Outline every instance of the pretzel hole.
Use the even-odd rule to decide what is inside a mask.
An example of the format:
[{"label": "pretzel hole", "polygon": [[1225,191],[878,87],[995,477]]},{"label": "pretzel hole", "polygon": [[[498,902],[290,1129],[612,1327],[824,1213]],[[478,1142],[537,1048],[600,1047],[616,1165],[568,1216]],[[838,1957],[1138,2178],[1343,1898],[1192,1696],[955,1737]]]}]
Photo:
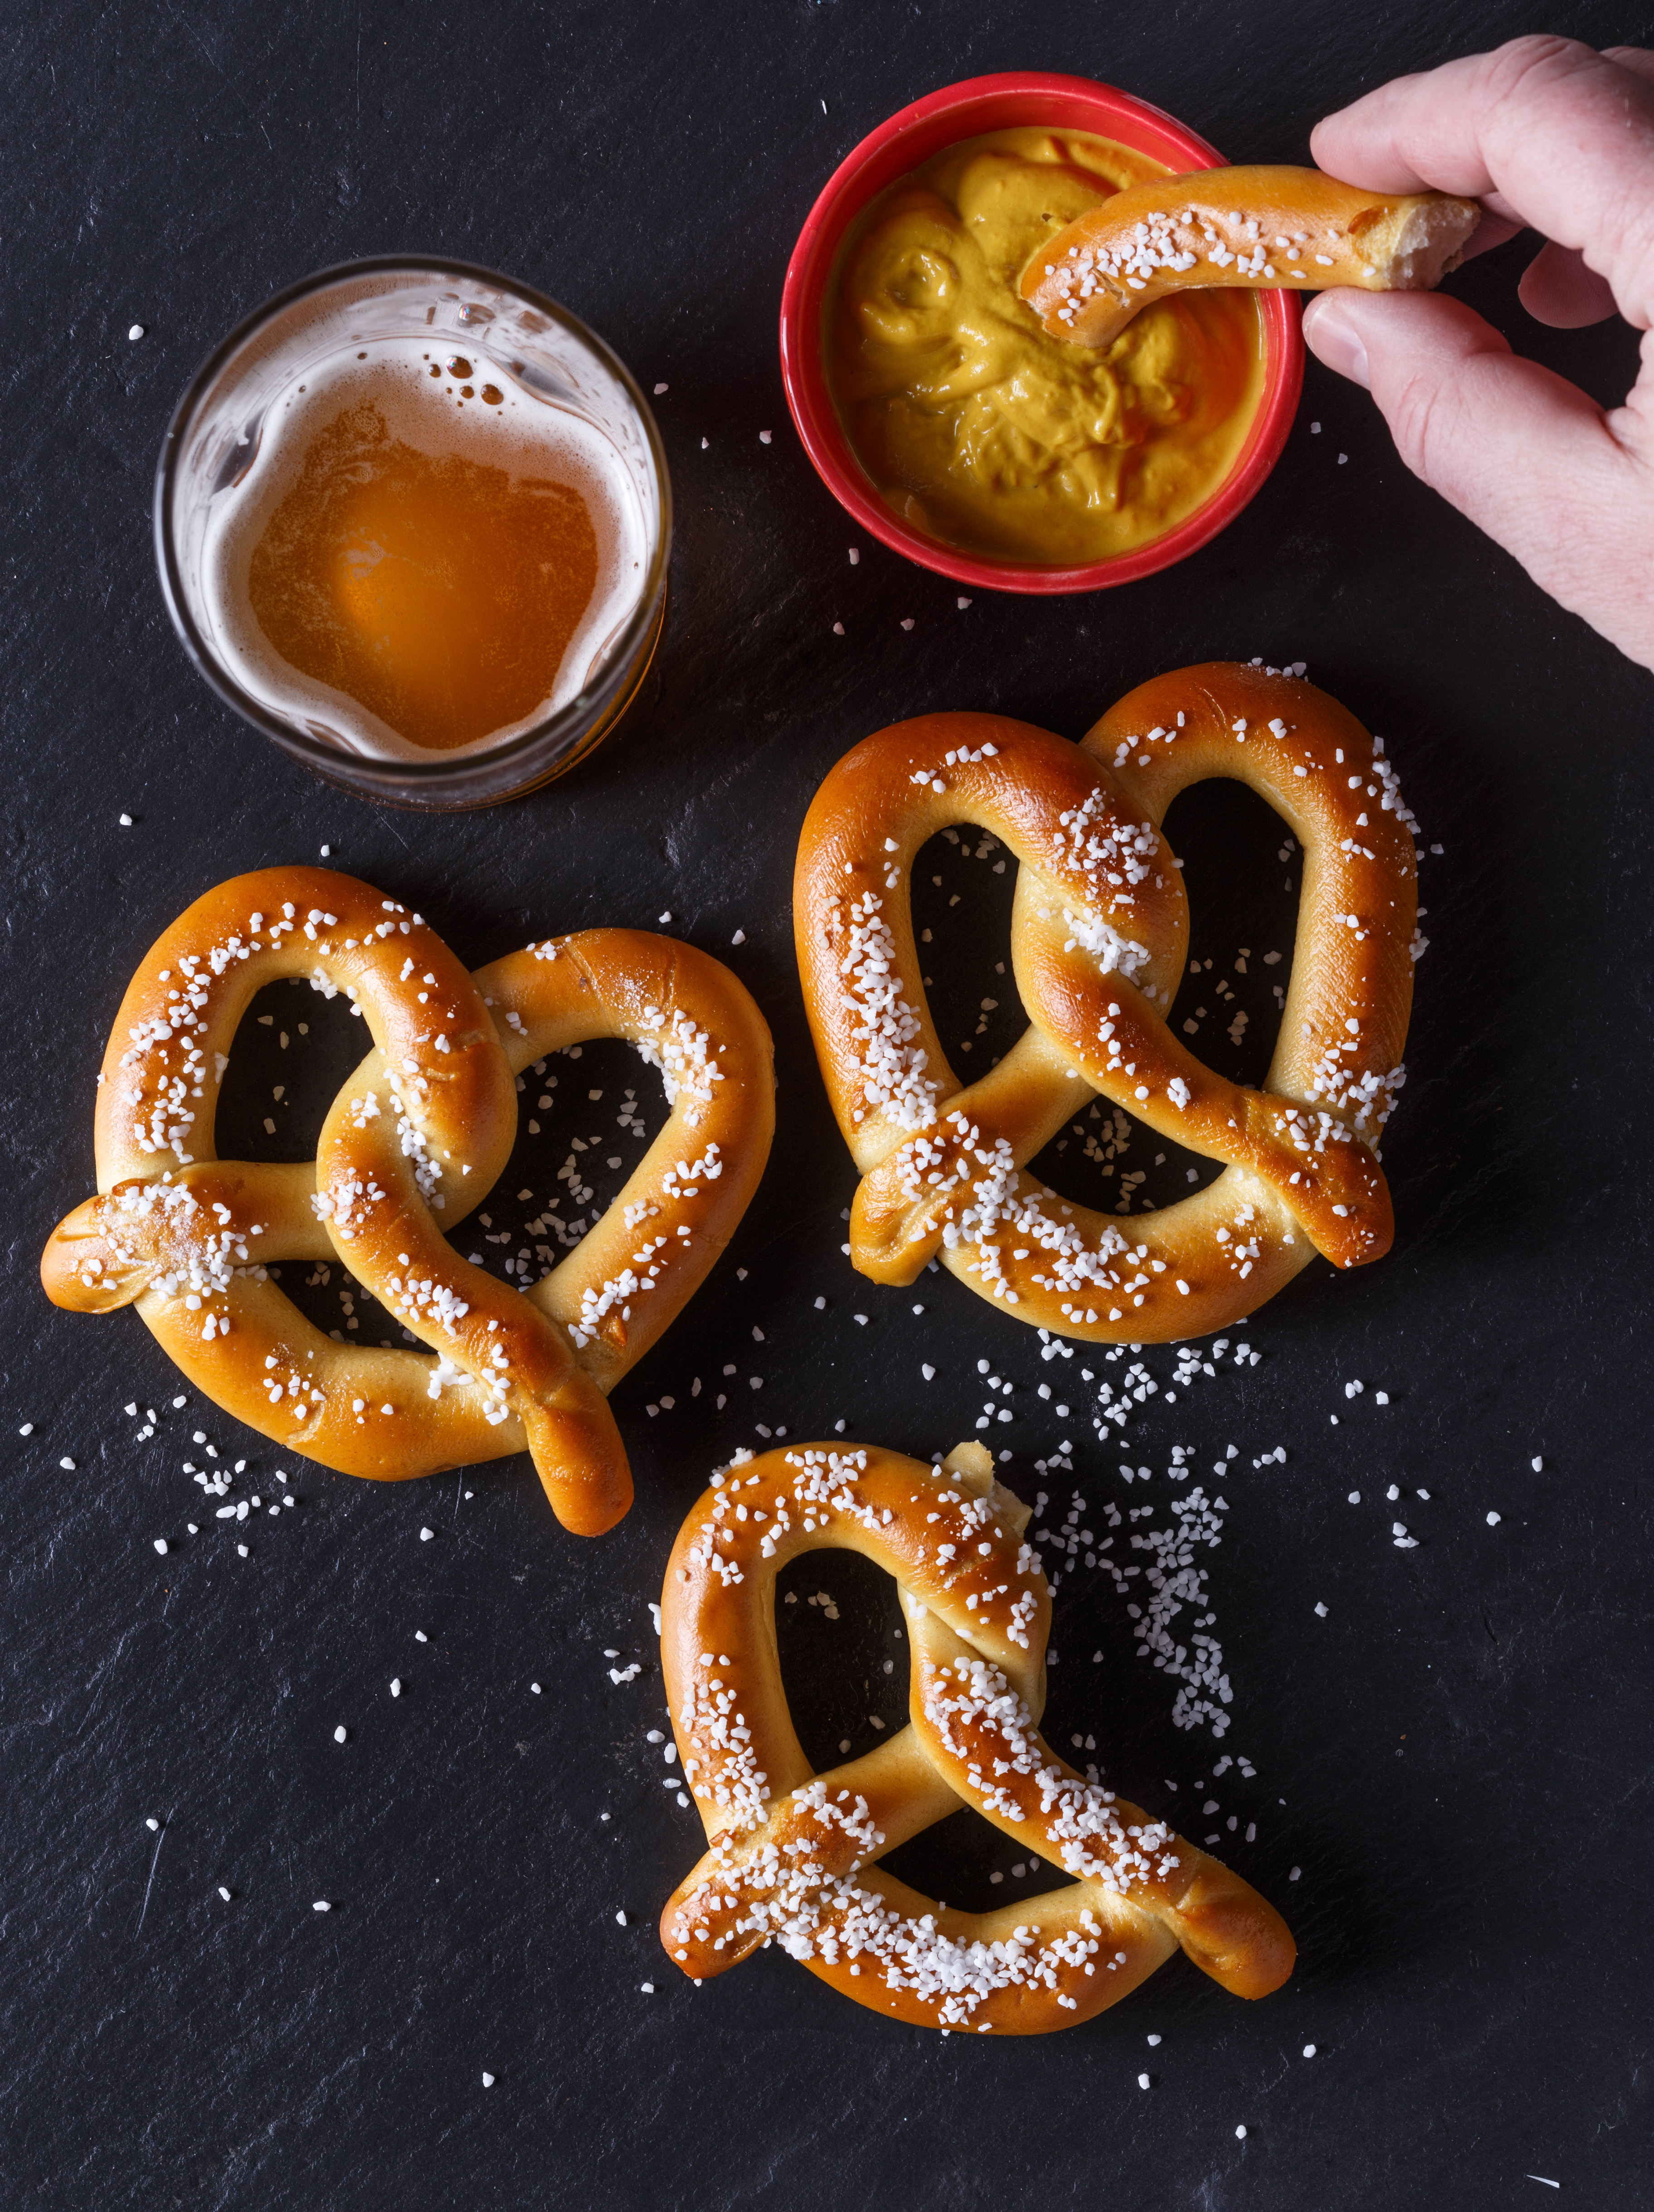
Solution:
[{"label": "pretzel hole", "polygon": [[1093,1097],[1073,1115],[1057,1136],[1030,1163],[1028,1172],[1065,1199],[1110,1216],[1132,1215],[1170,1206],[1216,1179],[1223,1165],[1169,1140],[1107,1099]]},{"label": "pretzel hole", "polygon": [[1022,1035],[1029,1022],[1010,967],[1010,926],[1018,862],[993,833],[962,824],[929,838],[915,860],[911,873],[913,926],[929,1006],[944,1050],[961,1081],[968,1085],[988,1073]]},{"label": "pretzel hole", "polygon": [[[1213,778],[1190,787],[1174,799],[1164,824],[1173,848],[1181,860],[1191,917],[1189,957],[1168,1021],[1174,1037],[1218,1073],[1251,1087],[1262,1088],[1277,1042],[1297,924],[1302,854],[1295,838],[1266,800],[1237,781]],[[1207,1187],[1223,1172],[1223,1165],[1150,1129],[1113,1101],[1090,1101],[1030,1165],[1030,1171],[1065,1197],[1111,1215],[1159,1210]]]},{"label": "pretzel hole", "polygon": [[775,1613],[782,1681],[795,1732],[812,1766],[823,1773],[871,1751],[908,1723],[909,1656],[895,1579],[873,1561],[852,1550],[823,1547],[787,1563],[776,1577]]},{"label": "pretzel hole", "polygon": [[220,1091],[213,1141],[219,1158],[228,1160],[293,1162],[314,1159],[322,1124],[339,1090],[374,1044],[366,1021],[350,1012],[350,1002],[342,993],[329,1000],[302,979],[284,978],[267,984],[256,993],[235,1031]]},{"label": "pretzel hole", "polygon": [[1228,778],[1212,778],[1180,793],[1168,811],[1164,828],[1183,868],[1190,921],[1189,959],[1169,1017],[1173,1035],[1217,1073],[1237,1083],[1263,1088],[1279,1034],[1282,1000],[1288,987],[1298,919],[1303,856],[1295,836],[1269,804],[1248,787]]},{"label": "pretzel hole", "polygon": [[1069,1886],[1073,1877],[1021,1845],[971,1808],[965,1806],[881,1857],[883,1869],[921,1893],[966,1912],[982,1912]]},{"label": "pretzel hole", "polygon": [[[364,1019],[353,1015],[343,993],[330,1000],[301,979],[283,978],[265,986],[254,995],[236,1030],[219,1096],[213,1139],[221,1159],[285,1162],[313,1160],[324,1120],[338,1091],[374,1044]],[[343,1341],[405,1349],[416,1341],[341,1261],[289,1261],[271,1265],[271,1278],[316,1328]]]},{"label": "pretzel hole", "polygon": [[516,1136],[510,1158],[487,1199],[456,1228],[450,1240],[468,1258],[514,1285],[538,1282],[574,1249],[607,1210],[670,1116],[662,1078],[626,1040],[603,1037],[567,1048],[526,1067],[518,1080]]}]

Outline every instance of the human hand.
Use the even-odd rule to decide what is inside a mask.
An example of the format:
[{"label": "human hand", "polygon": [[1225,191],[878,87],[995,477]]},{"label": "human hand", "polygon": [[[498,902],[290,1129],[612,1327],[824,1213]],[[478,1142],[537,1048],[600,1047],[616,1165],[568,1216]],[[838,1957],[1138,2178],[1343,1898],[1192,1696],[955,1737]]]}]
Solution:
[{"label": "human hand", "polygon": [[1306,303],[1304,337],[1318,360],[1370,389],[1408,465],[1517,557],[1535,582],[1637,661],[1654,668],[1654,341],[1647,335],[1654,320],[1654,54],[1625,47],[1600,53],[1574,40],[1535,35],[1388,84],[1321,122],[1311,137],[1312,153],[1325,173],[1371,191],[1414,191],[1428,187],[1481,200],[1488,212],[1468,251],[1479,253],[1531,226],[1548,240],[1523,275],[1518,295],[1530,315],[1556,328],[1580,327],[1617,313],[1643,333],[1640,375],[1623,405],[1606,411],[1572,383],[1514,353],[1505,337],[1464,304],[1441,294],[1329,290]]}]

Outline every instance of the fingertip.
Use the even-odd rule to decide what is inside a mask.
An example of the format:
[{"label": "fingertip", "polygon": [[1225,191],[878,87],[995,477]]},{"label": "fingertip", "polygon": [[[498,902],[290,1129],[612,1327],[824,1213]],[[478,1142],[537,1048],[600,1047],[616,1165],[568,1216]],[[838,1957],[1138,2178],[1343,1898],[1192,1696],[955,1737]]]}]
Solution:
[{"label": "fingertip", "polygon": [[1317,359],[1335,373],[1370,390],[1371,374],[1365,343],[1343,293],[1331,289],[1311,299],[1305,305],[1302,322],[1304,342]]}]

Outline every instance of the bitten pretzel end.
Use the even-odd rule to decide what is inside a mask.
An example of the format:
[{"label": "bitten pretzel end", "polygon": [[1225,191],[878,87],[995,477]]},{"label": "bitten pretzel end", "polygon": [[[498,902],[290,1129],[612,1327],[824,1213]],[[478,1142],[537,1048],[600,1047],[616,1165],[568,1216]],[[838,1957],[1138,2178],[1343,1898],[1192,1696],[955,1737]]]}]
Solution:
[{"label": "bitten pretzel end", "polygon": [[1457,265],[1483,212],[1477,203],[1438,193],[1388,195],[1368,193],[1312,169],[1286,166],[1249,166],[1152,179],[1128,187],[1068,225],[1039,249],[1023,274],[1019,290],[1051,335],[1092,348],[1107,347],[1145,306],[1183,292],[1219,286],[1304,291],[1341,285],[1371,290],[1429,290]]}]

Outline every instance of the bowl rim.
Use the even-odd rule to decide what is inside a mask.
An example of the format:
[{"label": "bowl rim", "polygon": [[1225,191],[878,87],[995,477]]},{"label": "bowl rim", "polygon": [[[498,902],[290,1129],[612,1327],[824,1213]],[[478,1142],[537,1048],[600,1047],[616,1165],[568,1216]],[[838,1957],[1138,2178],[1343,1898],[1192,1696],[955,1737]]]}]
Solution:
[{"label": "bowl rim", "polygon": [[[780,314],[780,348],[784,389],[795,428],[816,471],[843,508],[874,537],[921,567],[979,588],[1038,594],[1070,593],[1112,587],[1159,571],[1192,555],[1222,531],[1253,498],[1279,459],[1295,417],[1304,376],[1304,354],[1297,298],[1281,290],[1258,293],[1265,349],[1264,389],[1246,441],[1231,469],[1201,506],[1172,530],[1134,550],[1095,562],[1061,568],[990,560],[946,545],[909,526],[881,500],[850,447],[828,387],[819,336],[826,288],[846,232],[877,193],[952,143],[997,129],[1040,123],[1109,136],[1187,170],[1227,165],[1217,149],[1175,116],[1116,87],[1081,76],[1043,71],[1006,71],[969,79],[939,88],[893,113],[847,154],[818,196],[803,225],[786,272]],[[1044,106],[1043,114],[1011,113],[1031,105]]]},{"label": "bowl rim", "polygon": [[[660,615],[666,592],[672,543],[673,514],[670,471],[657,421],[636,378],[605,339],[569,308],[523,281],[483,264],[439,254],[384,253],[326,265],[280,289],[242,317],[206,355],[184,386],[168,419],[155,463],[151,510],[154,550],[163,603],[188,659],[210,688],[238,715],[323,776],[368,798],[380,798],[394,789],[439,791],[478,780],[465,772],[485,769],[490,783],[501,781],[507,766],[543,751],[557,760],[576,745],[587,726],[611,703]],[[190,605],[174,542],[173,506],[179,467],[197,411],[227,365],[265,325],[317,293],[353,280],[412,275],[460,278],[506,292],[570,332],[616,377],[636,412],[660,494],[660,528],[636,605],[622,627],[620,641],[594,683],[516,738],[458,762],[441,754],[426,762],[339,753],[285,720],[238,684],[202,636]]]}]

